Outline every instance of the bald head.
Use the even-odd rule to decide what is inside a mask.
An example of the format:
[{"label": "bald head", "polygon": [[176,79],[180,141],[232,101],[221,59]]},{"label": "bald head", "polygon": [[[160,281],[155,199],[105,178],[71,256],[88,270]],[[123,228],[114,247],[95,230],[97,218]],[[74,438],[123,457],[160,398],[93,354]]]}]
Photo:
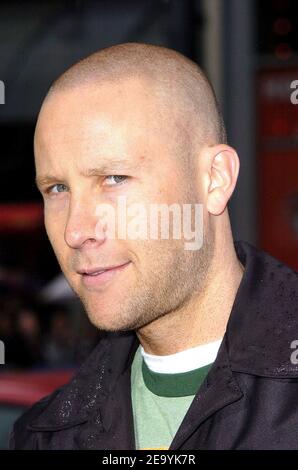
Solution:
[{"label": "bald head", "polygon": [[158,97],[166,109],[173,108],[179,113],[183,127],[187,127],[191,135],[191,139],[202,144],[213,145],[226,142],[226,133],[222,117],[211,85],[199,66],[176,51],[162,47],[136,43],[127,43],[106,48],[89,56],[75,64],[53,83],[47,96],[47,100],[54,94],[74,88],[105,84],[120,84],[128,79],[138,79],[147,85],[149,92]]}]

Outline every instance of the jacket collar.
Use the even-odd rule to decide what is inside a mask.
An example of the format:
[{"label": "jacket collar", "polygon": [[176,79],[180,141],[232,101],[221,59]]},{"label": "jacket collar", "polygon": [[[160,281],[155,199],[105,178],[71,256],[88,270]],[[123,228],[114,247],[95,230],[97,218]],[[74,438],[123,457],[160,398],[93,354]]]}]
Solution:
[{"label": "jacket collar", "polygon": [[[241,398],[242,393],[232,376],[232,370],[257,375],[272,377],[298,377],[298,366],[291,364],[290,357],[292,351],[290,345],[297,331],[298,321],[297,309],[298,301],[298,274],[269,255],[256,249],[246,242],[234,242],[237,256],[245,268],[232,308],[223,342],[214,365],[208,375],[208,381],[217,375],[214,386],[219,383],[229,391],[225,398],[230,402]],[[60,430],[88,421],[91,414],[105,408],[104,403],[111,393],[119,377],[124,375],[130,367],[139,342],[135,332],[106,334],[79,370],[75,377],[55,395],[43,412],[28,426],[32,430]],[[208,391],[207,398],[210,402],[209,413],[222,406],[221,401],[211,404],[213,395]],[[103,422],[108,421],[108,416]]]},{"label": "jacket collar", "polygon": [[173,440],[169,449],[174,450],[179,449],[188,438],[203,422],[216,412],[224,407],[233,403],[239,400],[243,397],[243,393],[237,381],[233,375],[230,365],[226,344],[226,335],[222,342],[215,361],[193,400]]},{"label": "jacket collar", "polygon": [[104,334],[99,343],[85,361],[71,381],[59,390],[50,401],[48,406],[42,411],[40,415],[29,424],[28,428],[35,431],[46,431],[66,429],[75,425],[88,421],[91,414],[100,410],[116,384],[119,377],[129,366],[133,359],[134,354],[139,344],[137,337],[134,333],[122,333],[120,334]]}]

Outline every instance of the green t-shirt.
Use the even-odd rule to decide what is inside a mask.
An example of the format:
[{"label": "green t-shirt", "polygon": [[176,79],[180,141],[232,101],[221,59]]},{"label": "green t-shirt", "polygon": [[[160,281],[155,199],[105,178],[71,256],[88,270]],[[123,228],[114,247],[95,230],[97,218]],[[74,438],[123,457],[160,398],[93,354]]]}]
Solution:
[{"label": "green t-shirt", "polygon": [[193,399],[206,376],[212,364],[188,372],[171,374],[157,373],[150,370],[144,361],[139,347],[136,352],[132,365],[131,374],[131,391],[135,433],[136,449],[167,449],[169,448],[180,425]]}]

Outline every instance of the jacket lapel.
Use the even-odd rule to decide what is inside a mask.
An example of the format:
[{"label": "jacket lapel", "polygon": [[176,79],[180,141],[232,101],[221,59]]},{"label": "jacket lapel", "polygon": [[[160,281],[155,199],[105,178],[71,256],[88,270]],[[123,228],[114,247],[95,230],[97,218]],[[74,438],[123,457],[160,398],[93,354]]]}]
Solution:
[{"label": "jacket lapel", "polygon": [[[72,448],[81,449],[118,449],[134,448],[134,435],[130,388],[130,364],[139,343],[135,333],[123,333],[121,334],[108,334],[102,339],[71,381],[61,389],[54,394],[49,404],[27,427],[30,431],[41,432],[52,432],[75,429]],[[54,448],[56,439],[58,447],[60,437],[53,435]]]},{"label": "jacket lapel", "polygon": [[108,392],[105,401],[101,404],[100,416],[99,420],[102,426],[102,430],[98,425],[95,414],[84,426],[84,429],[80,432],[77,445],[79,449],[98,449],[121,450],[131,450],[135,449],[135,441],[133,415],[131,396],[131,381],[130,374],[131,370],[130,366],[139,343],[135,334],[130,333],[126,335],[119,335],[116,341],[110,349],[109,364],[109,374]]},{"label": "jacket lapel", "polygon": [[217,358],[195,397],[170,446],[170,450],[179,449],[194,431],[209,417],[222,408],[242,398],[243,393],[238,384],[233,376],[230,366],[228,356],[225,337],[224,336]]}]

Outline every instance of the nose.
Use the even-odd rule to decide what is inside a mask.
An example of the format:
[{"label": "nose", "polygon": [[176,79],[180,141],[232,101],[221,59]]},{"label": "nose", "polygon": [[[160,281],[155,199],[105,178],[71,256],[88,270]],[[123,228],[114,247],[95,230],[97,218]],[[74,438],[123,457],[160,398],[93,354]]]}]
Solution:
[{"label": "nose", "polygon": [[77,249],[88,243],[99,244],[101,245],[105,239],[104,227],[98,218],[96,218],[94,206],[89,201],[75,200],[77,201],[72,201],[69,207],[68,216],[65,228],[64,238],[67,245],[72,248]]}]

